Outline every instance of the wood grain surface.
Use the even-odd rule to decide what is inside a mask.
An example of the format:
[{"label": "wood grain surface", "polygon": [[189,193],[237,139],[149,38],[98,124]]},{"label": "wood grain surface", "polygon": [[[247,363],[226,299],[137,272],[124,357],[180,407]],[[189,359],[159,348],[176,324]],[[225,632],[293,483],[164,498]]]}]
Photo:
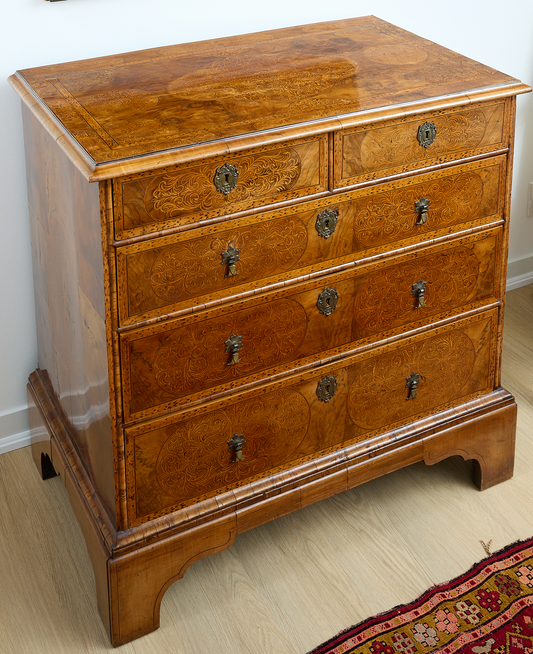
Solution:
[{"label": "wood grain surface", "polygon": [[[326,267],[352,265],[362,259],[379,255],[391,248],[408,247],[425,240],[496,220],[503,212],[505,157],[496,157],[399,182],[384,184],[337,196],[334,200],[321,200],[233,221],[231,226],[222,224],[182,234],[147,240],[117,248],[120,320],[126,325],[199,304],[227,301],[254,292],[267,285],[285,285],[306,275],[320,274]],[[326,210],[336,213],[338,224],[327,239],[317,231],[317,217]],[[232,243],[239,251],[239,260],[236,264],[236,275],[228,277],[222,256]],[[422,197],[429,201],[426,223],[419,225],[415,205]]]},{"label": "wood grain surface", "polygon": [[[103,58],[19,71],[19,79],[33,88],[39,97],[96,164],[167,150],[170,142],[175,149],[314,121],[313,128],[331,129],[338,115],[348,116],[379,108],[457,94],[457,104],[466,101],[465,88],[475,98],[474,89],[503,87],[511,95],[521,88],[517,80],[461,56],[376,18],[368,17],[285,29],[200,43],[174,46]],[[379,80],[379,84],[361,84],[361,80]]]},{"label": "wood grain surface", "polygon": [[[530,471],[533,464],[533,448],[530,436],[533,426],[533,331],[533,286],[512,291],[507,295],[502,378],[519,402],[516,468],[513,479],[481,493],[471,486],[469,465],[456,456],[429,467],[421,463],[397,471],[239,535],[230,549],[194,563],[181,580],[166,591],[161,606],[161,629],[120,648],[128,654],[153,654],[168,650],[179,654],[214,650],[222,654],[247,654],[254,651],[303,654],[352,624],[416,598],[430,586],[447,581],[486,556],[481,540],[494,552],[512,542],[531,537],[533,529]],[[59,476],[43,483],[35,469],[29,447],[0,456],[1,551],[0,566],[4,592],[0,596],[2,619],[2,652],[9,654],[70,654],[74,651],[103,654],[111,647],[97,608],[93,574],[82,531],[73,517],[67,492]],[[377,582],[387,575],[387,584]]]},{"label": "wood grain surface", "polygon": [[[243,385],[282,375],[306,366],[322,364],[325,360],[398,334],[409,326],[413,329],[496,300],[500,293],[500,280],[496,277],[501,247],[501,227],[396,258],[392,264],[369,264],[353,268],[321,280],[296,284],[282,291],[260,295],[239,305],[168,321],[121,334],[121,361],[123,370],[124,414],[126,421],[157,412],[173,410],[185,404],[187,396],[210,397],[215,392],[234,392],[237,381]],[[225,343],[233,334],[242,337],[238,363],[231,364],[232,356]],[[425,305],[420,308],[412,287],[419,279],[426,283]],[[335,308],[326,314],[320,299],[323,294],[336,296]]]},{"label": "wood grain surface", "polygon": [[[120,239],[173,227],[198,223],[217,216],[222,216],[289,199],[317,194],[327,190],[327,141],[323,136],[292,142],[282,148],[262,147],[240,154],[211,158],[199,164],[168,169],[156,175],[146,173],[117,180],[114,184],[116,211],[116,238]],[[226,193],[217,189],[215,179],[217,171],[228,165],[235,167],[238,175],[234,187]]]},{"label": "wood grain surface", "polygon": [[[486,103],[460,110],[455,109],[443,112],[419,115],[416,119],[392,121],[384,125],[366,126],[336,134],[335,173],[335,183],[339,187],[353,185],[381,177],[405,172],[409,170],[437,165],[444,162],[473,156],[506,148],[509,131],[508,125],[510,108],[509,103],[502,101],[496,103]],[[427,146],[422,146],[418,138],[419,129],[429,122],[436,130],[435,140]]]},{"label": "wood grain surface", "polygon": [[531,90],[520,82],[372,17],[139,52],[18,72],[11,80],[24,103],[39,332],[39,366],[28,382],[34,461],[45,478],[59,472],[83,534],[94,571],[97,605],[112,645],[122,645],[159,628],[161,602],[168,588],[196,561],[229,548],[238,534],[419,461],[432,465],[454,454],[472,462],[473,481],[485,490],[513,476],[517,406],[511,394],[500,386],[501,357],[516,94]]}]

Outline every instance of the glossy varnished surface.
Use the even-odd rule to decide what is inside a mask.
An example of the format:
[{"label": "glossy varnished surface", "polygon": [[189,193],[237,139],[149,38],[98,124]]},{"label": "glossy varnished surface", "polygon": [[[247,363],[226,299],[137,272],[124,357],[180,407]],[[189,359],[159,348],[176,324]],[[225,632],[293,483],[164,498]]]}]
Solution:
[{"label": "glossy varnished surface", "polygon": [[[497,275],[501,246],[501,228],[482,233],[395,259],[394,263],[360,266],[313,282],[296,285],[285,291],[263,295],[242,305],[197,314],[193,317],[172,320],[123,334],[121,338],[125,421],[155,412],[173,410],[187,403],[187,396],[208,397],[217,390],[226,394],[234,392],[236,385],[253,384],[307,366],[315,367],[333,357],[337,358],[358,347],[398,335],[409,327],[413,329],[498,300],[500,283]],[[225,342],[233,333],[242,337],[238,363],[229,366],[232,356],[225,350]],[[413,286],[420,278],[426,283],[425,306],[418,308],[418,299],[413,296]],[[337,298],[327,314],[319,308],[319,298],[329,288]]]},{"label": "glossy varnished surface", "polygon": [[[140,242],[117,248],[117,263],[120,323],[124,325],[177,312],[190,311],[190,306],[211,305],[255,294],[260,287],[284,286],[311,274],[316,275],[331,267],[350,266],[372,257],[378,257],[389,251],[413,247],[419,243],[477,227],[502,218],[506,157],[499,156],[397,182],[374,186],[327,199],[318,200],[232,221],[228,224]],[[317,218],[325,209],[336,213],[337,224],[326,239],[317,230]],[[222,264],[222,255],[232,242],[239,251],[239,260],[236,264],[236,275],[227,276],[228,268]],[[423,196],[430,202],[425,224],[420,224],[414,206]]]},{"label": "glossy varnished surface", "polygon": [[[93,562],[99,608],[112,642],[119,645],[158,628],[161,597],[195,560],[231,546],[236,534],[417,461],[433,463],[454,454],[474,460],[474,480],[483,489],[510,478],[513,473],[516,403],[499,384],[515,101],[514,95],[530,90],[523,84],[374,18],[362,18],[34,69],[11,78],[30,116],[28,142],[47,140],[47,150],[28,148],[30,196],[39,198],[31,218],[38,227],[33,256],[38,273],[41,301],[57,331],[41,326],[48,343],[46,368],[30,376],[35,461],[47,454],[65,482]],[[99,400],[109,401],[108,424],[98,431],[101,467],[84,453],[85,435],[66,410],[63,380],[95,369],[107,372],[105,393],[93,401],[87,415],[99,414]],[[95,359],[78,362],[70,345],[71,334],[88,328],[85,312],[72,312],[77,278],[68,278],[81,264],[99,311],[97,346],[89,350]],[[63,204],[70,208],[56,228],[82,243],[76,247],[51,247],[55,231],[38,226],[63,211]],[[227,442],[240,433],[246,441],[238,464]],[[431,122],[436,139],[430,144],[417,137],[421,121]],[[317,221],[325,208],[337,228],[326,236]],[[420,374],[417,398],[407,387],[413,372]],[[239,358],[226,344],[242,336]],[[67,352],[67,376],[55,374]],[[104,504],[116,500],[116,522]],[[424,303],[412,292],[425,282]],[[229,250],[241,252],[239,260],[228,264]],[[51,161],[62,174],[44,175]],[[84,252],[83,230],[88,219],[91,225]]]},{"label": "glossy varnished surface", "polygon": [[[284,384],[272,391],[240,402],[227,402],[217,411],[198,415],[143,432],[127,438],[128,484],[130,488],[130,525],[217,494],[226,493],[256,479],[266,477],[320,456],[344,445],[361,441],[376,435],[380,429],[398,427],[408,421],[451,406],[493,387],[494,363],[493,337],[497,314],[493,311],[472,319],[468,319],[453,328],[436,330],[421,338],[410,339],[400,347],[383,347],[370,355],[348,359],[343,365],[332,366],[293,385]],[[326,403],[317,396],[317,384],[327,375],[336,379],[337,389],[333,397]],[[227,443],[234,433],[245,435],[244,460],[236,462]],[[406,379],[414,369],[422,375],[417,400],[407,401]]]},{"label": "glossy varnished surface", "polygon": [[[507,294],[503,368],[505,384],[517,397],[519,404],[516,470],[512,480],[481,493],[470,484],[469,465],[456,456],[431,467],[421,463],[390,474],[241,535],[229,550],[195,563],[180,582],[170,588],[163,599],[161,621],[163,628],[123,649],[142,654],[213,652],[220,654],[249,654],[253,652],[274,652],[278,654],[303,654],[348,626],[417,597],[428,588],[464,572],[486,555],[480,542],[489,543],[491,552],[533,534],[533,498],[531,492],[531,471],[533,467],[533,286],[527,286]],[[2,650],[6,654],[110,654],[110,645],[96,608],[93,574],[81,531],[73,518],[68,495],[59,477],[43,484],[35,470],[27,448],[0,456],[2,527],[0,534]],[[375,583],[386,574],[388,583]]]},{"label": "glossy varnished surface", "polygon": [[59,409],[72,428],[74,443],[88,472],[92,477],[110,516],[116,519],[115,482],[111,433],[112,425],[110,402],[105,318],[104,273],[100,227],[99,185],[89,185],[45,131],[41,129],[34,116],[24,107],[24,119],[29,208],[32,233],[32,249],[39,366],[57,397]]},{"label": "glossy varnished surface", "polygon": [[373,17],[298,27],[206,42],[174,46],[91,60],[24,70],[19,74],[97,164],[129,157],[314,121],[452,94],[460,94],[469,102],[467,92],[485,87],[513,85],[516,80]]}]

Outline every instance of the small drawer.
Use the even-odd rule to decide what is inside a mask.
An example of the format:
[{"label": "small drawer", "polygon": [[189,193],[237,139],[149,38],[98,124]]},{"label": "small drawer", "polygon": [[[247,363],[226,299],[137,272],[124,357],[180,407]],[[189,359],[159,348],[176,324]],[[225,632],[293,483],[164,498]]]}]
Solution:
[{"label": "small drawer", "polygon": [[400,174],[420,168],[435,166],[447,162],[500,150],[508,147],[508,132],[509,110],[506,100],[494,103],[473,105],[467,109],[459,109],[419,115],[376,125],[364,126],[336,133],[335,144],[334,183],[337,188],[361,184],[368,181]]},{"label": "small drawer", "polygon": [[325,359],[342,355],[362,344],[399,333],[408,325],[412,328],[423,327],[438,317],[442,319],[453,315],[458,309],[475,308],[499,297],[501,228],[495,228],[486,233],[479,233],[395,258],[391,261],[372,263],[314,280],[294,285],[282,291],[268,293],[226,309],[200,312],[192,317],[175,319],[120,334],[125,419],[144,417],[175,410],[203,397],[230,393],[239,385],[257,384],[269,376],[289,374],[294,367],[312,366]]},{"label": "small drawer", "polygon": [[488,312],[368,352],[272,385],[267,391],[253,391],[211,407],[197,409],[151,423],[125,429],[129,525],[134,525],[262,478],[270,477],[300,462],[309,461],[347,445],[364,441],[380,433],[448,408],[493,388],[495,344],[498,310]]},{"label": "small drawer", "polygon": [[501,187],[505,182],[505,155],[458,166],[400,181],[342,194],[333,201],[317,200],[294,207],[246,217],[212,227],[145,241],[117,248],[117,254],[120,324],[127,325],[190,309],[191,305],[217,304],[256,293],[262,288],[274,285],[282,286],[305,275],[316,275],[333,266],[350,266],[358,258],[387,253],[392,242],[398,248],[454,232],[475,221],[483,223],[500,218],[503,212]]},{"label": "small drawer", "polygon": [[116,219],[115,230],[116,240],[161,230],[202,223],[223,216],[250,210],[261,206],[327,191],[327,140],[325,135],[286,143],[279,147],[265,146],[261,148],[170,168],[160,172],[143,173],[121,178],[114,182],[115,210]]}]

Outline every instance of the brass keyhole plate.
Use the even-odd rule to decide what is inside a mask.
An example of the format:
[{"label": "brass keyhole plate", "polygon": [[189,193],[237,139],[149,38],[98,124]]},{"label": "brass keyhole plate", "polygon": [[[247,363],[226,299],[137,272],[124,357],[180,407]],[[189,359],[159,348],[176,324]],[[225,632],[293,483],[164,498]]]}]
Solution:
[{"label": "brass keyhole plate", "polygon": [[436,137],[437,130],[435,124],[431,122],[427,122],[419,127],[417,137],[420,144],[422,146],[425,148],[429,147],[434,141]]},{"label": "brass keyhole plate", "polygon": [[327,403],[335,395],[337,388],[337,380],[335,376],[327,376],[322,379],[318,383],[316,391],[318,399],[322,401]]},{"label": "brass keyhole plate", "polygon": [[338,212],[335,210],[326,209],[317,216],[315,227],[317,231],[320,236],[326,239],[335,232],[337,226],[338,218]]},{"label": "brass keyhole plate", "polygon": [[317,306],[321,314],[328,316],[334,311],[337,305],[338,301],[338,293],[335,289],[331,288],[327,288],[319,294],[317,302]]},{"label": "brass keyhole plate", "polygon": [[235,188],[237,184],[239,173],[237,167],[232,164],[225,164],[217,169],[215,174],[214,181],[215,186],[218,191],[226,195],[230,193]]}]

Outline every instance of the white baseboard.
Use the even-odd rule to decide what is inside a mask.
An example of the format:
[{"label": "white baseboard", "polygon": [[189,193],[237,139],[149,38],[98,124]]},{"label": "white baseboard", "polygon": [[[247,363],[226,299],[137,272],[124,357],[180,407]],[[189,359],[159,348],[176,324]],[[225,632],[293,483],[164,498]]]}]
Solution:
[{"label": "white baseboard", "polygon": [[31,445],[30,434],[30,430],[6,437],[0,439],[0,455],[21,448]]},{"label": "white baseboard", "polygon": [[526,285],[533,284],[533,271],[528,273],[527,273],[510,278],[507,279],[507,283],[506,287],[507,291],[511,291]]},{"label": "white baseboard", "polygon": [[506,284],[507,291],[511,291],[526,285],[533,284],[533,257],[527,257],[522,259],[514,261],[510,261],[508,264],[507,275],[507,286]]},{"label": "white baseboard", "polygon": [[31,444],[28,415],[28,407],[20,407],[13,411],[6,413],[0,415],[0,455],[20,448],[25,447]]}]

